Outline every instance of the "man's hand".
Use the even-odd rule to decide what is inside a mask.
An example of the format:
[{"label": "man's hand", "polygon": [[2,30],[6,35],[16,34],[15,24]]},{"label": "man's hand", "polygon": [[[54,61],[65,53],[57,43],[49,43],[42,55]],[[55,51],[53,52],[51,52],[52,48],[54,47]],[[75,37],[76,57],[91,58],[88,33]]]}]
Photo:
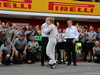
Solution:
[{"label": "man's hand", "polygon": [[100,35],[97,37],[100,38]]},{"label": "man's hand", "polygon": [[15,50],[15,53],[18,54],[18,52],[19,51]]},{"label": "man's hand", "polygon": [[78,34],[81,35],[83,33]]},{"label": "man's hand", "polygon": [[60,23],[58,21],[57,23],[56,21],[57,27],[59,27]]},{"label": "man's hand", "polygon": [[56,40],[58,40],[58,38],[56,36]]},{"label": "man's hand", "polygon": [[90,38],[88,36],[88,40],[90,40]]},{"label": "man's hand", "polygon": [[45,27],[43,26],[41,26],[41,29]]},{"label": "man's hand", "polygon": [[62,41],[64,42],[65,39],[63,37]]},{"label": "man's hand", "polygon": [[98,51],[96,49],[95,47],[95,51]]},{"label": "man's hand", "polygon": [[1,61],[0,63],[0,67],[2,65]]},{"label": "man's hand", "polygon": [[6,33],[8,30],[10,29],[6,29]]},{"label": "man's hand", "polygon": [[13,59],[13,57],[11,55],[10,61],[14,60]]},{"label": "man's hand", "polygon": [[40,47],[38,46],[34,47],[37,49]]},{"label": "man's hand", "polygon": [[98,48],[97,46],[98,50],[99,52],[100,50],[99,46]]},{"label": "man's hand", "polygon": [[4,31],[2,30],[4,29],[0,29],[0,32]]},{"label": "man's hand", "polygon": [[23,53],[26,55],[26,51],[24,49]]},{"label": "man's hand", "polygon": [[72,42],[74,45],[76,41],[76,40],[75,38]]},{"label": "man's hand", "polygon": [[84,32],[84,35],[86,35],[86,32]]},{"label": "man's hand", "polygon": [[89,40],[89,37],[86,37],[87,40]]},{"label": "man's hand", "polygon": [[31,47],[34,48],[34,45]]}]

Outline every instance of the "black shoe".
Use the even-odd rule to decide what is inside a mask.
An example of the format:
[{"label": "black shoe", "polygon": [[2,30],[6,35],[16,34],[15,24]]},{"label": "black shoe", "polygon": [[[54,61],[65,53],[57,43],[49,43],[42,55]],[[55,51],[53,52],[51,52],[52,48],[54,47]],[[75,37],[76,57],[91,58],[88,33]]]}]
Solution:
[{"label": "black shoe", "polygon": [[7,62],[5,62],[5,66],[8,66],[10,64]]},{"label": "black shoe", "polygon": [[47,67],[50,68],[51,68],[52,64],[48,64]]},{"label": "black shoe", "polygon": [[65,60],[68,61],[68,58]]},{"label": "black shoe", "polygon": [[89,58],[88,62],[92,62],[91,58],[90,60]]},{"label": "black shoe", "polygon": [[41,61],[38,57],[37,60],[37,62],[40,62]]},{"label": "black shoe", "polygon": [[97,63],[100,63],[99,59],[98,61],[97,59]]},{"label": "black shoe", "polygon": [[77,66],[76,62],[75,64],[74,62],[74,66]]},{"label": "black shoe", "polygon": [[88,60],[84,59],[83,58],[83,62],[86,62]]},{"label": "black shoe", "polygon": [[5,66],[8,66],[9,64],[9,62],[6,58],[5,62]]},{"label": "black shoe", "polygon": [[23,59],[23,63],[27,63],[27,60],[25,59]]},{"label": "black shoe", "polygon": [[45,64],[41,64],[41,66],[45,66]]},{"label": "black shoe", "polygon": [[5,62],[5,66],[8,66],[10,64],[6,63]]},{"label": "black shoe", "polygon": [[23,61],[21,60],[20,59],[19,64],[23,64]]},{"label": "black shoe", "polygon": [[18,64],[18,60],[14,60],[14,64]]},{"label": "black shoe", "polygon": [[96,60],[92,60],[96,63],[98,61]]},{"label": "black shoe", "polygon": [[64,64],[65,64],[65,61],[61,62]]},{"label": "black shoe", "polygon": [[58,63],[54,63],[51,67],[51,69],[53,69],[57,67]]},{"label": "black shoe", "polygon": [[67,66],[71,65],[71,63],[68,63]]},{"label": "black shoe", "polygon": [[16,64],[20,63],[18,62],[20,61],[16,60]]},{"label": "black shoe", "polygon": [[57,61],[58,64],[61,64],[61,61]]}]

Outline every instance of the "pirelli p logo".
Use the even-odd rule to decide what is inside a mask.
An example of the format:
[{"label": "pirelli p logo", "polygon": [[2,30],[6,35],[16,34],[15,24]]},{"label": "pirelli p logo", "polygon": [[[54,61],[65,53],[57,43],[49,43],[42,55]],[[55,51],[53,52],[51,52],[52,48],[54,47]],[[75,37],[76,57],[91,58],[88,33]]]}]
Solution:
[{"label": "pirelli p logo", "polygon": [[71,3],[57,2],[49,2],[49,5],[48,10],[55,11],[69,12],[73,12],[86,13],[93,13],[94,11],[94,9],[95,5],[93,4],[81,4],[75,3]]},{"label": "pirelli p logo", "polygon": [[31,9],[32,5],[32,0],[0,0],[0,7],[5,8],[14,8],[27,9]]}]

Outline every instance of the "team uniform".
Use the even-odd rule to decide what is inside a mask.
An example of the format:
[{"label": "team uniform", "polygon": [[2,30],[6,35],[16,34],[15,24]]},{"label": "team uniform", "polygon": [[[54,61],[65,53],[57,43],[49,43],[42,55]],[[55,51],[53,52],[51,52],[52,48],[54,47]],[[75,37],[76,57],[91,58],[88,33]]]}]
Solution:
[{"label": "team uniform", "polygon": [[[4,42],[5,35],[1,35],[3,36],[0,36],[0,44],[2,45]],[[4,28],[2,32],[6,32],[6,28],[5,30]]]},{"label": "team uniform", "polygon": [[[86,60],[87,50],[87,40],[84,38],[86,37],[82,31],[80,36],[82,36],[84,37],[78,40],[82,43],[82,52],[85,52],[85,58],[82,60]],[[86,34],[87,36],[87,33]]]},{"label": "team uniform", "polygon": [[5,55],[10,54],[11,56],[12,50],[10,49],[14,48],[14,46],[11,41],[10,44],[7,46],[4,44],[1,45],[0,52],[4,52],[4,56],[7,56]]},{"label": "team uniform", "polygon": [[98,40],[100,43],[100,37],[99,39],[100,33],[97,33],[96,40]]},{"label": "team uniform", "polygon": [[[0,38],[0,47],[3,43],[3,40],[1,39],[3,39],[1,35]],[[0,28],[1,29],[3,29],[1,25]],[[0,34],[2,33],[1,31]]]},{"label": "team uniform", "polygon": [[22,30],[18,31],[16,34],[18,35],[25,34],[26,37],[26,33],[23,33]]},{"label": "team uniform", "polygon": [[[93,56],[93,47],[95,46],[94,42],[96,41],[94,40],[89,40],[88,39],[87,44],[88,51],[90,51]],[[87,36],[90,38],[94,38],[92,37],[96,36],[96,32],[94,30],[91,34],[91,32],[87,32]]]},{"label": "team uniform", "polygon": [[[30,42],[30,38],[31,38],[31,36],[34,36],[39,34],[35,34],[35,31],[33,31],[32,34],[31,31],[26,31],[26,36],[27,34],[30,34],[28,38]],[[38,32],[40,32],[39,30]],[[30,34],[31,33],[31,34]]]},{"label": "team uniform", "polygon": [[[8,46],[7,46],[4,44],[1,45],[0,52],[3,52],[3,59],[2,60],[5,62],[6,61],[6,63],[12,63],[13,62],[13,60],[10,61],[10,60],[7,61],[5,59],[7,54],[10,54],[10,58],[12,54],[12,48],[14,48],[14,45],[12,44],[12,42],[10,42]],[[8,62],[9,61],[9,62]]]},{"label": "team uniform", "polygon": [[36,31],[35,29],[30,37],[33,35],[38,35],[36,36],[40,35],[38,34],[40,31],[41,30]]},{"label": "team uniform", "polygon": [[0,24],[0,29],[2,29],[2,26]]},{"label": "team uniform", "polygon": [[13,40],[13,35],[15,35],[15,33],[16,33],[14,29],[10,28],[12,29],[10,29],[6,32],[5,37],[9,38],[11,42],[12,38]]},{"label": "team uniform", "polygon": [[30,40],[30,33],[32,33],[32,31],[28,30],[25,32],[25,34],[27,38],[27,42],[31,41]]},{"label": "team uniform", "polygon": [[[96,54],[92,57],[98,57],[96,58],[100,59],[100,52],[96,46],[94,46],[93,49],[94,52],[96,47]],[[99,48],[100,50],[100,45]]]},{"label": "team uniform", "polygon": [[36,62],[37,54],[36,55],[37,49],[35,47],[40,45],[37,43],[39,42],[34,41],[34,43],[30,41],[28,43],[28,47],[30,47],[34,46],[34,48],[33,48],[29,50],[27,50],[27,60],[32,60],[32,62]]},{"label": "team uniform", "polygon": [[[4,35],[1,35],[0,38],[0,47],[2,45],[4,41],[3,41],[5,37],[5,33]],[[0,26],[0,29],[2,29],[4,30],[0,33],[3,34],[1,33],[6,32],[6,28],[2,28],[2,26]]]},{"label": "team uniform", "polygon": [[25,39],[22,41],[20,41],[20,38],[16,38],[13,43],[17,51],[23,55],[23,50],[24,52],[25,45],[27,45],[27,40]]}]

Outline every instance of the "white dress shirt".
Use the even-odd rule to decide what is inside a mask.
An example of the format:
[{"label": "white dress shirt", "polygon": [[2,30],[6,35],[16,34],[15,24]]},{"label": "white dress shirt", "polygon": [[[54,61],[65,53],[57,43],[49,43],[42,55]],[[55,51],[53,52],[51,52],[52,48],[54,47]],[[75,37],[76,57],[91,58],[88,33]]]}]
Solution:
[{"label": "white dress shirt", "polygon": [[[42,37],[48,37],[50,35],[48,34],[42,30]],[[44,29],[47,29],[48,27],[47,23],[45,23],[41,25],[44,26]]]},{"label": "white dress shirt", "polygon": [[72,27],[68,27],[66,30],[65,35],[66,40],[68,38],[74,38],[78,39],[79,35],[79,33],[76,27],[74,26],[70,26]]},{"label": "white dress shirt", "polygon": [[58,37],[56,38],[58,38],[57,42],[62,42],[62,33],[58,33]]},{"label": "white dress shirt", "polygon": [[[63,36],[65,40],[65,33],[62,33],[62,38]],[[65,42],[66,42],[66,40],[62,41]]]}]

